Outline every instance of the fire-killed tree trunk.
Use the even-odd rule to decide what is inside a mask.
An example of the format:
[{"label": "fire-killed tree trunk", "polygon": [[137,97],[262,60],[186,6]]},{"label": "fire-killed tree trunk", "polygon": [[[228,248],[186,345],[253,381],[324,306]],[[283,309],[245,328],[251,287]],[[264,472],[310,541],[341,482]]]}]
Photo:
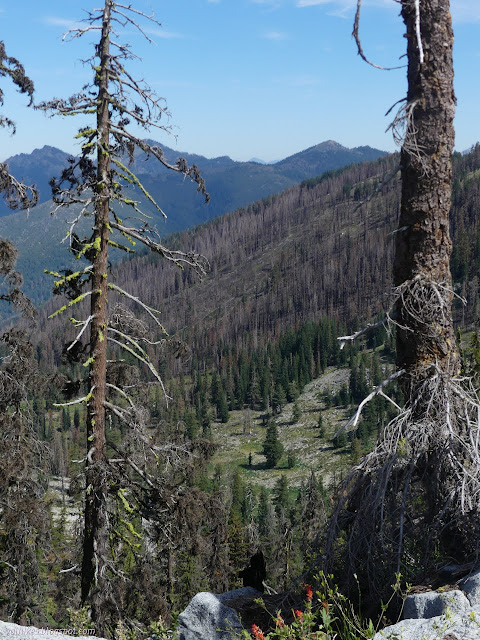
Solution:
[{"label": "fire-killed tree trunk", "polygon": [[457,373],[459,360],[456,346],[451,312],[452,284],[449,263],[452,246],[449,231],[449,213],[451,205],[452,155],[454,143],[454,128],[455,98],[453,86],[453,34],[448,0],[420,0],[417,12],[414,0],[402,3],[402,15],[407,29],[408,89],[406,106],[400,113],[405,129],[405,137],[401,152],[402,198],[399,230],[396,235],[396,254],[394,266],[394,284],[403,291],[396,304],[399,324],[397,331],[397,368],[406,370],[404,387],[408,397],[414,390],[416,384],[431,373],[430,365],[434,364],[444,372],[453,375]]},{"label": "fire-killed tree trunk", "polygon": [[87,426],[87,443],[85,517],[82,568],[82,603],[90,602],[93,620],[99,629],[105,629],[105,620],[108,616],[108,582],[106,574],[106,558],[108,551],[107,497],[108,493],[105,418],[107,363],[107,341],[108,243],[110,232],[109,220],[111,181],[110,163],[109,86],[111,12],[111,2],[106,2],[103,16],[101,40],[99,46],[100,70],[97,75],[98,93],[97,128],[99,139],[97,158],[97,179],[95,199],[95,221],[93,239],[94,252],[92,277],[90,355],[91,353],[90,376],[91,397],[88,403]]},{"label": "fire-killed tree trunk", "polygon": [[[347,586],[356,588],[356,580],[369,591],[373,602],[385,597],[400,572],[406,581],[415,582],[432,570],[440,557],[464,561],[479,557],[480,475],[480,401],[476,391],[466,378],[458,379],[459,357],[454,334],[451,307],[453,292],[449,263],[452,245],[449,234],[449,219],[452,171],[451,162],[454,140],[453,120],[455,109],[452,54],[453,36],[448,0],[402,0],[402,15],[407,29],[408,95],[393,124],[394,138],[403,137],[401,157],[402,183],[401,213],[396,238],[396,254],[394,266],[394,321],[397,326],[397,372],[365,399],[371,399],[393,379],[400,379],[406,401],[393,419],[381,429],[374,449],[351,471],[338,490],[337,502],[329,524],[324,553],[326,570],[334,568]],[[364,333],[341,338],[346,341]]]},{"label": "fire-killed tree trunk", "polygon": [[[90,296],[90,314],[84,319],[70,317],[78,334],[64,348],[68,362],[90,367],[88,379],[69,380],[65,388],[66,402],[59,406],[87,404],[87,436],[85,478],[85,521],[81,583],[81,603],[89,608],[98,635],[112,632],[127,607],[121,600],[119,584],[127,575],[116,551],[128,548],[139,563],[145,531],[138,525],[140,512],[150,502],[144,498],[148,492],[159,504],[168,493],[158,477],[171,463],[162,468],[163,461],[169,458],[169,446],[155,442],[148,430],[150,419],[148,412],[138,401],[137,385],[130,379],[133,367],[116,354],[125,352],[147,371],[166,393],[161,377],[150,357],[148,349],[161,341],[149,340],[149,325],[138,318],[125,303],[138,306],[164,340],[167,335],[158,317],[159,313],[135,295],[123,289],[109,277],[108,260],[110,246],[131,253],[138,241],[178,266],[190,266],[201,276],[207,272],[208,262],[193,251],[184,252],[167,248],[141,208],[148,202],[162,216],[166,215],[132,170],[136,150],[144,159],[153,158],[167,168],[191,179],[208,200],[205,184],[195,165],[189,167],[183,158],[170,165],[159,147],[130,133],[128,125],[135,124],[147,131],[154,127],[162,131],[170,130],[160,120],[168,114],[163,100],[143,80],[136,80],[126,69],[126,62],[136,57],[128,45],[120,41],[117,31],[121,28],[135,29],[149,40],[138,21],[146,20],[159,25],[153,16],[115,0],[104,0],[102,8],[93,9],[83,23],[69,31],[65,36],[72,40],[100,29],[100,39],[90,60],[95,81],[67,100],[55,99],[37,106],[45,111],[65,115],[95,116],[95,123],[81,128],[77,137],[83,140],[81,155],[71,159],[59,178],[51,181],[56,210],[74,205],[76,216],[69,229],[70,249],[82,266],[76,271],[48,272],[55,277],[55,290],[65,294],[67,303],[55,311],[53,316],[72,308],[82,313],[78,303]],[[126,440],[120,448],[106,438],[106,422],[113,414],[126,428]],[[76,234],[77,224],[83,216],[94,218],[93,230],[83,239]],[[117,300],[108,314],[107,294]],[[140,493],[135,508],[129,502],[136,491]],[[107,364],[107,343],[112,347],[112,361]],[[134,214],[123,218],[118,217],[121,208]],[[86,394],[71,400],[82,386],[86,389]],[[112,448],[117,453],[113,458],[108,455]]]}]

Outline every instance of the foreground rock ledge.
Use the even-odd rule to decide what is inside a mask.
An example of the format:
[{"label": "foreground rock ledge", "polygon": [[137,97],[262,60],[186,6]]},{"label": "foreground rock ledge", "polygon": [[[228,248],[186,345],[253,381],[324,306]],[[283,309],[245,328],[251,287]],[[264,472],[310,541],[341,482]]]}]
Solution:
[{"label": "foreground rock ledge", "polygon": [[403,614],[405,619],[392,626],[387,627],[375,635],[373,640],[480,640],[480,569],[459,582],[458,588],[443,592],[431,591],[407,596]]}]

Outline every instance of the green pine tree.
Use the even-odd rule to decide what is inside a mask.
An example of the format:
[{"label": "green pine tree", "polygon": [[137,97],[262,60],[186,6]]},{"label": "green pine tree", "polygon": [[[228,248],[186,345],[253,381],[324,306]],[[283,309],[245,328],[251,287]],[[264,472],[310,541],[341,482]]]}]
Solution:
[{"label": "green pine tree", "polygon": [[292,421],[293,423],[297,423],[301,417],[302,416],[302,412],[298,403],[299,402],[295,402],[293,406],[292,415]]},{"label": "green pine tree", "polygon": [[273,420],[268,423],[266,434],[266,438],[263,445],[263,454],[266,458],[266,468],[272,468],[278,465],[285,449],[279,439],[277,425]]}]

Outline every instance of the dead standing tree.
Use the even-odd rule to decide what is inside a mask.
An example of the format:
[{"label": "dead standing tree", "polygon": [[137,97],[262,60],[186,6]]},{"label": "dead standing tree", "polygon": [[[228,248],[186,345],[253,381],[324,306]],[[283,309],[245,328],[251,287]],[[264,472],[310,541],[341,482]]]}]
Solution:
[{"label": "dead standing tree", "polygon": [[[81,586],[81,603],[89,605],[97,633],[104,633],[117,607],[109,578],[118,572],[109,553],[110,517],[108,499],[115,475],[107,455],[106,416],[109,411],[140,433],[145,418],[133,402],[129,391],[107,379],[107,343],[125,351],[144,365],[163,388],[163,383],[148,355],[145,336],[129,332],[133,325],[129,320],[110,320],[107,305],[108,293],[118,295],[140,306],[164,333],[156,311],[112,282],[109,277],[108,257],[111,246],[130,251],[137,241],[178,265],[190,265],[201,275],[207,270],[206,262],[196,254],[170,250],[161,244],[158,236],[131,196],[134,187],[165,216],[128,166],[137,150],[154,158],[167,168],[191,178],[208,200],[204,183],[195,166],[189,168],[182,158],[174,166],[166,161],[161,150],[130,133],[127,127],[131,123],[148,130],[152,127],[167,131],[162,119],[167,115],[164,103],[143,81],[137,81],[126,69],[125,61],[136,57],[128,46],[119,42],[116,30],[125,26],[136,29],[148,39],[138,20],[156,20],[131,6],[112,0],[105,0],[104,8],[90,12],[84,26],[70,31],[65,37],[74,38],[98,32],[100,36],[94,56],[89,60],[94,74],[94,81],[68,100],[54,100],[38,107],[53,114],[90,116],[97,119],[91,127],[82,128],[77,136],[83,140],[81,156],[72,159],[58,181],[52,181],[53,198],[58,208],[74,205],[77,214],[69,229],[70,248],[77,258],[84,258],[90,263],[83,269],[56,274],[56,289],[65,293],[70,301],[56,312],[61,312],[90,297],[90,313],[84,320],[72,319],[79,333],[66,349],[73,359],[87,354],[84,365],[89,367],[88,387],[84,396],[67,404],[87,403],[87,434],[85,516]],[[94,220],[91,237],[80,239],[74,230],[81,216],[93,216]],[[136,471],[141,479],[153,487],[143,468],[125,456],[124,462]],[[119,216],[121,206],[132,209],[134,217],[128,223]],[[144,437],[144,451],[153,448]],[[86,337],[88,344],[84,347],[81,341]]]},{"label": "dead standing tree", "polygon": [[[0,593],[0,613],[16,622],[42,619],[41,565],[44,560],[37,550],[46,550],[49,538],[49,524],[47,510],[43,499],[47,489],[49,458],[46,447],[36,436],[27,397],[28,393],[40,384],[33,356],[33,348],[24,331],[11,329],[0,336],[3,351],[0,373],[0,579],[2,586]],[[15,268],[18,252],[9,240],[0,239],[0,275],[2,279],[0,290],[0,300],[7,302],[31,320],[34,314],[33,305],[21,290],[23,277]],[[0,191],[10,209],[27,209],[36,204],[39,194],[33,186],[27,186],[10,174],[7,163],[0,163]],[[32,106],[34,86],[18,59],[7,56],[3,42],[0,42],[0,77],[7,77],[14,83],[20,92],[28,95]],[[0,113],[0,126],[9,128],[15,134],[15,123],[8,117]],[[4,92],[0,88],[0,104],[3,105]]]},{"label": "dead standing tree", "polygon": [[[459,361],[451,314],[453,291],[449,265],[451,246],[448,218],[450,207],[455,104],[452,55],[453,35],[448,0],[401,0],[401,13],[406,27],[408,67],[408,94],[392,125],[394,136],[401,140],[402,204],[397,234],[392,309],[385,322],[397,325],[397,372],[392,378],[399,378],[407,401],[397,416],[384,428],[374,449],[349,475],[339,489],[337,503],[326,538],[326,564],[328,569],[338,563],[339,551],[343,553],[342,568],[346,581],[355,573],[370,587],[372,595],[384,592],[400,572],[410,580],[421,577],[437,562],[472,559],[478,555],[480,490],[480,403],[468,379],[459,379]],[[385,394],[383,383],[370,395]],[[358,42],[358,9],[354,34]]]}]

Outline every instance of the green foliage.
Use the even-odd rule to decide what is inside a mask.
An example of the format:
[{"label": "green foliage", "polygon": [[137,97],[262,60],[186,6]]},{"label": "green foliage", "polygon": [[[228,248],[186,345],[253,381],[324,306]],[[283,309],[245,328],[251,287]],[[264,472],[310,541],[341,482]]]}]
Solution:
[{"label": "green foliage", "polygon": [[283,455],[284,448],[279,439],[277,425],[272,419],[267,426],[266,437],[263,446],[263,454],[266,458],[266,467],[271,468],[276,467]]},{"label": "green foliage", "polygon": [[291,497],[288,484],[287,476],[283,473],[278,480],[275,486],[275,498],[274,496],[275,509],[278,515],[282,510],[287,514],[288,514],[292,505]]},{"label": "green foliage", "polygon": [[295,402],[293,406],[292,415],[292,422],[294,423],[298,422],[302,415],[302,412],[298,403],[299,402]]},{"label": "green foliage", "polygon": [[69,623],[71,627],[77,630],[86,630],[93,629],[94,627],[89,614],[88,608],[86,606],[78,609],[70,608],[67,609],[69,618]]},{"label": "green foliage", "polygon": [[323,400],[325,407],[326,411],[332,407],[333,403],[331,392],[327,390],[323,395]]},{"label": "green foliage", "polygon": [[337,448],[343,448],[347,446],[348,442],[348,438],[347,433],[343,430],[334,438],[333,443],[334,447]]},{"label": "green foliage", "polygon": [[318,437],[323,438],[324,438],[326,433],[325,426],[324,426],[322,413],[319,413],[318,422],[317,421],[318,433]]},{"label": "green foliage", "polygon": [[276,414],[280,413],[287,402],[286,392],[281,384],[276,384],[275,391],[272,398],[272,408],[274,413]]},{"label": "green foliage", "polygon": [[353,465],[357,464],[360,460],[363,454],[363,449],[362,444],[360,439],[356,438],[354,438],[351,445],[351,461]]},{"label": "green foliage", "polygon": [[293,450],[289,450],[288,452],[287,459],[287,465],[289,469],[293,469],[296,465],[297,461],[295,452]]},{"label": "green foliage", "polygon": [[186,437],[190,440],[195,440],[198,434],[199,430],[199,424],[197,419],[195,410],[187,408],[184,413],[183,419],[185,428],[185,433]]},{"label": "green foliage", "polygon": [[232,496],[230,511],[230,517],[237,517],[241,519],[244,517],[246,510],[245,500],[246,494],[246,488],[240,473],[237,469],[232,478],[231,492]]},{"label": "green foliage", "polygon": [[[331,587],[332,576],[326,577],[321,573],[315,580],[319,584],[316,593],[309,584],[304,585],[304,600],[302,605],[287,612],[277,611],[276,615],[271,616],[272,620],[270,626],[271,631],[265,632],[256,624],[252,625],[251,632],[243,631],[241,637],[245,640],[307,640],[367,640],[373,638],[379,625],[375,626],[371,620],[365,621],[356,613],[350,601],[338,591],[337,587]],[[268,611],[262,599],[255,601]]]}]

